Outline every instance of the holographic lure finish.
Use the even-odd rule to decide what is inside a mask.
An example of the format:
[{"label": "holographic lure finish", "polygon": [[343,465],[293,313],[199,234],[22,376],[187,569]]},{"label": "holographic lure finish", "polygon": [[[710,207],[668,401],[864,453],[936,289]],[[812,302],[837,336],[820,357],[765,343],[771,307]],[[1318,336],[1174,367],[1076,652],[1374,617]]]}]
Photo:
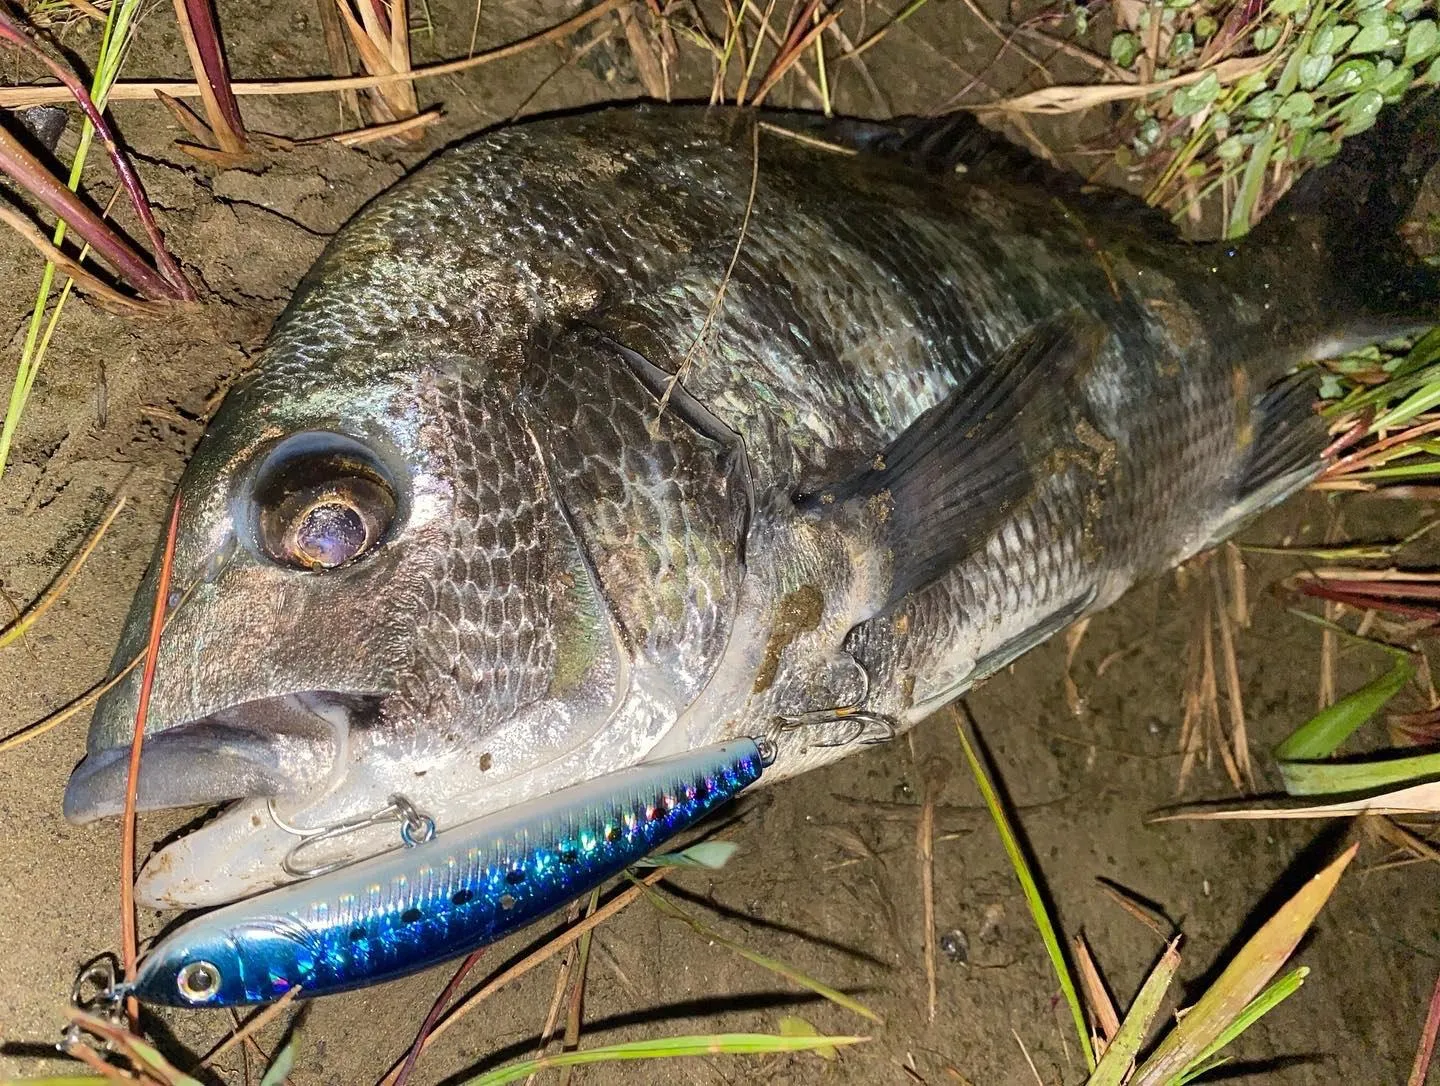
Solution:
[{"label": "holographic lure finish", "polygon": [[439,833],[433,840],[208,912],[160,941],[144,959],[128,991],[145,1002],[186,1007],[257,1004],[274,1001],[298,985],[308,999],[407,975],[486,945],[546,915],[649,854],[758,779],[769,758],[757,741],[742,738],[619,771]]}]

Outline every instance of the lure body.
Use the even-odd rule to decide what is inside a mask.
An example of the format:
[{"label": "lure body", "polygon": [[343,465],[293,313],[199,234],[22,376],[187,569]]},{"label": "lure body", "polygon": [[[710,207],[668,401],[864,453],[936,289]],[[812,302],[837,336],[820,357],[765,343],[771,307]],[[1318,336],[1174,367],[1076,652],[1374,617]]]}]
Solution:
[{"label": "lure body", "polygon": [[756,740],[742,738],[623,770],[513,807],[438,835],[434,839],[209,912],[168,935],[145,957],[129,991],[144,1002],[181,1006],[229,1006],[270,1002],[299,985],[305,998],[330,994],[413,973],[490,943],[546,915],[649,854],[758,779],[767,760]]}]

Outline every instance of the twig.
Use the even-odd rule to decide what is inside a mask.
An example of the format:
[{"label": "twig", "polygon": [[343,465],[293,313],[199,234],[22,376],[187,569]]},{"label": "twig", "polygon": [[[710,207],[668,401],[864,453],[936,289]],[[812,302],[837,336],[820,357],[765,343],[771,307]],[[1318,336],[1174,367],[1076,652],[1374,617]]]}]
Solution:
[{"label": "twig", "polygon": [[36,225],[19,211],[6,204],[0,204],[0,221],[7,225],[73,282],[76,288],[93,296],[96,300],[120,310],[132,313],[150,312],[156,303],[143,301],[124,294],[97,277],[78,261],[54,245]]},{"label": "twig", "polygon": [[[122,826],[122,846],[120,882],[123,968],[126,979],[134,978],[138,957],[138,943],[134,902],[136,823],[136,811],[140,764],[146,719],[166,612],[180,512],[180,504],[178,494],[173,503],[158,579],[145,657],[127,773],[127,785]],[[132,996],[125,1002],[133,1030],[138,1019],[138,1004]]]},{"label": "twig", "polygon": [[277,1017],[291,1003],[297,998],[302,990],[300,986],[293,986],[279,1000],[259,1011],[200,1060],[199,1067],[206,1068],[235,1046],[247,1040]]},{"label": "twig", "polygon": [[225,56],[220,41],[218,24],[210,0],[174,0],[176,19],[194,72],[209,127],[222,152],[232,156],[243,156],[247,151],[244,126],[232,88]]},{"label": "twig", "polygon": [[[367,89],[400,82],[450,75],[514,56],[541,45],[567,37],[612,12],[631,0],[601,0],[598,4],[549,29],[483,53],[438,64],[385,74],[318,79],[236,82],[231,84],[231,92],[237,96],[307,94]],[[108,95],[108,101],[152,99],[158,91],[178,98],[200,97],[202,91],[196,82],[162,81],[158,82],[116,82]],[[0,108],[19,109],[35,105],[67,101],[68,95],[62,86],[0,87]]]},{"label": "twig", "polygon": [[[41,61],[61,82],[80,107],[104,145],[123,187],[150,242],[158,270],[172,288],[168,293],[186,300],[195,300],[195,292],[167,249],[152,212],[142,183],[117,141],[102,113],[83,84],[68,70],[58,63],[12,20],[0,12],[0,36]],[[102,246],[81,228],[82,238],[109,257]],[[61,211],[35,192],[57,215],[67,218]],[[72,192],[75,205],[90,211]],[[114,235],[117,241],[128,246],[119,235]],[[106,225],[104,233],[114,234]]]},{"label": "twig", "polygon": [[111,506],[100,523],[55,580],[23,614],[18,615],[14,621],[0,628],[0,647],[21,636],[61,598],[87,561],[129,499],[120,493],[112,502]]},{"label": "twig", "polygon": [[[336,8],[332,0],[316,0],[328,62],[334,75],[346,78],[354,73],[342,28]],[[345,122],[346,108],[354,115],[357,123],[364,123],[360,113],[358,94],[353,90],[345,90],[338,93],[342,127]]]},{"label": "twig", "polygon": [[1227,606],[1225,590],[1217,564],[1211,562],[1210,570],[1213,589],[1216,595],[1216,619],[1220,635],[1221,653],[1225,668],[1228,707],[1231,725],[1230,741],[1237,770],[1243,776],[1251,791],[1255,791],[1255,780],[1249,752],[1247,731],[1232,626],[1234,620],[1231,607]]},{"label": "twig", "polygon": [[924,795],[917,830],[916,847],[922,885],[923,949],[927,988],[927,1021],[934,1022],[938,1002],[937,994],[934,882],[934,831],[936,806],[949,774],[949,765],[939,758],[930,760],[926,768]]},{"label": "twig", "polygon": [[1412,1071],[1408,1080],[1408,1086],[1423,1086],[1427,1078],[1433,1055],[1437,1034],[1440,1030],[1440,977],[1437,977],[1436,985],[1433,989],[1428,1011]]},{"label": "twig", "polygon": [[[571,983],[571,992],[562,1047],[565,1052],[577,1050],[582,1023],[583,1003],[593,931],[588,931],[581,938],[576,949],[577,963]],[[587,916],[593,915],[598,904],[599,892],[598,886],[591,894],[587,909]],[[559,1080],[559,1086],[569,1086],[573,1069],[568,1066],[562,1070]]]},{"label": "twig", "polygon": [[[536,1048],[536,1059],[545,1056],[559,1019],[560,1009],[569,986],[570,972],[572,968],[575,950],[572,946],[561,959],[557,970],[556,981],[551,1003]],[[571,905],[566,919],[568,923],[573,924],[579,919],[583,904],[578,900]],[[526,1080],[526,1086],[531,1086],[538,1075],[538,1071],[531,1074]]]},{"label": "twig", "polygon": [[464,978],[483,955],[486,948],[482,947],[469,954],[458,968],[432,1005],[423,1022],[395,1080],[394,1086],[405,1086],[412,1072],[426,1041],[439,1016],[449,1004]]}]

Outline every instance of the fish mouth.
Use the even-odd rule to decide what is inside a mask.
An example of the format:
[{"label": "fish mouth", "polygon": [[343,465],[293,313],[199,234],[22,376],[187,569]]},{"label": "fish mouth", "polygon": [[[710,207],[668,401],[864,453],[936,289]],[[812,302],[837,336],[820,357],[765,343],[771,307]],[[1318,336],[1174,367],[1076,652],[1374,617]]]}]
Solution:
[{"label": "fish mouth", "polygon": [[[215,805],[237,799],[307,793],[323,786],[344,763],[351,728],[377,718],[380,696],[309,690],[247,701],[145,737],[136,794],[137,811],[146,811]],[[128,744],[89,752],[73,770],[63,800],[64,818],[77,825],[124,813],[131,750]]]}]

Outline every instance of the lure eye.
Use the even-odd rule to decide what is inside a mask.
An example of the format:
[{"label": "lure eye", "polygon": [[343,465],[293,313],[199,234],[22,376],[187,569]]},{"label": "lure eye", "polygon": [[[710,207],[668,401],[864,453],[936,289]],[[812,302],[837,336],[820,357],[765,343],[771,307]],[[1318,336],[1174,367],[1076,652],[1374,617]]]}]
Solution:
[{"label": "lure eye", "polygon": [[203,1003],[213,1000],[218,995],[220,987],[220,972],[214,964],[202,959],[185,964],[177,973],[177,988],[183,998],[192,1003]]},{"label": "lure eye", "polygon": [[397,504],[393,488],[359,443],[336,437],[326,447],[273,456],[263,469],[254,492],[254,524],[260,547],[272,560],[301,570],[324,571],[343,566],[370,552],[384,539],[395,517]]}]

